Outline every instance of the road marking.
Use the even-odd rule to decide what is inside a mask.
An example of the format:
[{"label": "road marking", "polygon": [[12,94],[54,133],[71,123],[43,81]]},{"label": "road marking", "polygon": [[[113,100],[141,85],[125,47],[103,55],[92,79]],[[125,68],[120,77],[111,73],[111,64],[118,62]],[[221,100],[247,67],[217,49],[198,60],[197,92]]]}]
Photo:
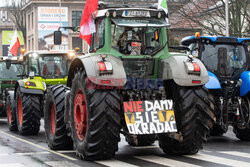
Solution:
[{"label": "road marking", "polygon": [[0,156],[8,156],[10,154],[6,153],[1,153]]},{"label": "road marking", "polygon": [[146,149],[159,148],[159,146],[140,146],[136,147],[132,146],[132,148],[137,149]]},{"label": "road marking", "polygon": [[94,162],[107,166],[114,167],[114,166],[121,167],[138,167],[138,166],[131,164],[121,161],[113,159],[111,160],[109,160],[97,161]]},{"label": "road marking", "polygon": [[6,164],[1,164],[1,167],[25,167],[25,166],[19,163],[4,163]]},{"label": "road marking", "polygon": [[55,151],[49,149],[34,143],[28,141],[17,137],[1,131],[0,132],[1,133],[8,136],[20,141],[21,141],[36,147],[49,152],[51,153],[59,156],[73,161],[78,160],[74,158],[68,156]]},{"label": "road marking", "polygon": [[[29,155],[42,154],[50,154],[50,152],[27,152],[25,153],[14,153],[14,155],[22,155],[20,156]],[[12,155],[11,153],[10,155]]]},{"label": "road marking", "polygon": [[146,161],[147,161],[158,164],[166,166],[165,165],[172,167],[180,166],[191,167],[201,167],[201,166],[188,163],[180,161],[175,160],[168,158],[156,156],[151,156],[152,155],[148,156],[135,156],[135,158],[140,159]]},{"label": "road marking", "polygon": [[250,158],[250,154],[241,152],[233,151],[221,151],[217,153],[227,154],[230,155],[237,156],[245,158]]},{"label": "road marking", "polygon": [[60,150],[62,151],[58,151],[56,152],[63,153],[75,153],[77,151],[73,150]]},{"label": "road marking", "polygon": [[213,151],[205,150],[200,150],[200,152],[211,152]]},{"label": "road marking", "polygon": [[195,159],[204,161],[209,162],[225,165],[231,166],[234,167],[249,167],[249,163],[241,161],[229,159],[228,158],[224,158],[216,156],[209,155],[200,153],[193,155],[188,155],[184,156],[187,157]]},{"label": "road marking", "polygon": [[44,163],[46,164],[53,167],[80,167],[80,166],[68,161],[48,161]]}]

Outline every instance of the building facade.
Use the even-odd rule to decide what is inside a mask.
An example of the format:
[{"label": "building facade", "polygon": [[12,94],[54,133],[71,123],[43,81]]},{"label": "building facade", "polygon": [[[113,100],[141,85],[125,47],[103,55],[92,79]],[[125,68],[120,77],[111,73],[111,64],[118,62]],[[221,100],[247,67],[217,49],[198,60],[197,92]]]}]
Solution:
[{"label": "building facade", "polygon": [[[71,48],[79,47],[81,51],[86,50],[87,44],[79,38],[79,34],[75,33],[70,30],[61,29],[63,33],[62,45],[58,46],[54,46],[53,41],[53,32],[57,30],[62,26],[64,27],[79,26],[85,2],[83,1],[62,1],[61,4],[61,13],[60,13],[58,0],[56,1],[47,1],[31,0],[26,2],[25,6],[23,8],[26,14],[26,49],[30,51],[31,50],[49,50],[53,49],[62,50],[73,49]],[[60,14],[62,15],[60,19]]]},{"label": "building facade", "polygon": [[[9,47],[14,33],[14,29],[16,29],[16,27],[14,23],[13,23],[11,19],[12,15],[11,14],[8,10],[8,9],[3,7],[1,8],[0,9],[0,57],[4,57],[11,56],[13,55],[9,52]],[[18,31],[18,35],[21,46],[22,45],[24,44],[24,40],[21,31]],[[19,56],[20,52],[20,50],[18,53]]]},{"label": "building facade", "polygon": [[[80,51],[86,52],[88,47],[86,43],[79,38],[79,33],[75,33],[70,30],[63,31],[62,45],[58,46],[53,46],[53,32],[61,26],[79,26],[81,19],[83,9],[86,1],[84,0],[61,0],[61,5],[62,9],[61,14],[61,23],[59,17],[60,13],[58,0],[26,0],[23,9],[26,14],[26,49],[29,50],[60,49],[72,49],[76,47],[80,47]],[[127,3],[141,6],[156,3],[158,3],[158,0],[102,0],[105,2],[112,4],[123,3]],[[168,3],[170,13],[174,12],[183,6],[187,0],[169,0]]]}]

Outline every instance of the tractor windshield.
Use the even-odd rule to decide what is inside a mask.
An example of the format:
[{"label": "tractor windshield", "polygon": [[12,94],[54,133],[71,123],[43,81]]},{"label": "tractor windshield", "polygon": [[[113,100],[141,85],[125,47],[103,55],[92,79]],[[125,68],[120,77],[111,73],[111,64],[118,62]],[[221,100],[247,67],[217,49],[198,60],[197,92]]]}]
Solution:
[{"label": "tractor windshield", "polygon": [[162,48],[160,44],[160,35],[161,27],[163,27],[167,26],[167,23],[163,21],[154,19],[146,19],[142,20],[136,19],[112,19],[111,31],[112,35],[112,47],[117,50],[121,53],[127,55],[148,55],[152,54]]},{"label": "tractor windshield", "polygon": [[203,44],[201,48],[202,50],[201,55],[201,59],[209,71],[216,73],[221,76],[229,76],[234,75],[246,67],[246,61],[247,61],[244,47],[241,45],[219,45]]},{"label": "tractor windshield", "polygon": [[36,76],[41,76],[44,78],[61,78],[66,76],[67,74],[67,55],[62,55],[58,54],[54,55],[50,54],[43,54],[45,55],[40,55],[35,58],[34,57],[30,57],[29,62],[29,71],[34,71]]},{"label": "tractor windshield", "polygon": [[6,67],[6,63],[4,62],[0,62],[0,79],[17,79],[19,78],[18,75],[22,75],[23,73],[23,69],[24,71],[23,65],[19,64],[11,64],[10,68],[8,70]]}]

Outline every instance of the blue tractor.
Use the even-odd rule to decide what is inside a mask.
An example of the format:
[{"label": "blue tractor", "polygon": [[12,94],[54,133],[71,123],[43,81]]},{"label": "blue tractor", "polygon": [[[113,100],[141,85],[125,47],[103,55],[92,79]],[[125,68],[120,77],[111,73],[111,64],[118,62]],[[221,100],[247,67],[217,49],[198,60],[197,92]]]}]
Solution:
[{"label": "blue tractor", "polygon": [[213,130],[211,131],[211,135],[216,136],[222,135],[227,132],[228,126],[232,126],[237,138],[246,141],[250,141],[250,63],[249,65],[250,59],[248,48],[248,42],[250,42],[250,38],[221,37],[200,36],[198,32],[196,35],[183,38],[181,44],[189,47],[190,54],[200,59],[205,65],[208,71],[209,76],[209,80],[205,85],[209,92],[216,99],[215,114]]}]

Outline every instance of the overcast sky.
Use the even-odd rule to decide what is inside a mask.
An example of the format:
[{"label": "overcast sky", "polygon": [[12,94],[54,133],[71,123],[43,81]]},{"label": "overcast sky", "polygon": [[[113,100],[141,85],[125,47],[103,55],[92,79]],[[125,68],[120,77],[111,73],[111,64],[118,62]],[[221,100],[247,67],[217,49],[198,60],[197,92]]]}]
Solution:
[{"label": "overcast sky", "polygon": [[2,7],[6,5],[6,2],[10,1],[9,2],[12,0],[0,0],[0,7]]}]

